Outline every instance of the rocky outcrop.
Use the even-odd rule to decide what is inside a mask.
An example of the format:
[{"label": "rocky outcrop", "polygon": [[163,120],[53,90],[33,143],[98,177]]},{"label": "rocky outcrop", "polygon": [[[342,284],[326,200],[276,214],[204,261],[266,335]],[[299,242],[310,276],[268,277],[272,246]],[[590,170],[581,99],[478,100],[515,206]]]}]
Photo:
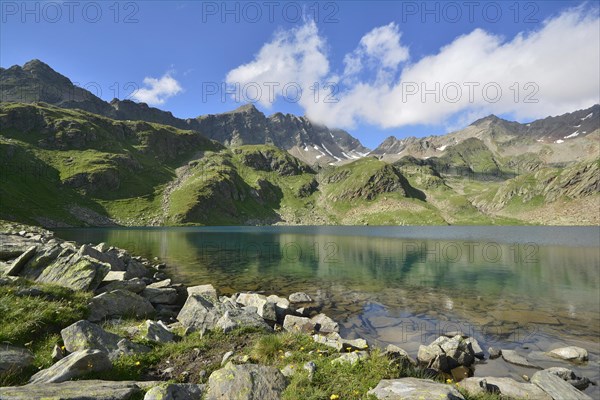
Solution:
[{"label": "rocky outcrop", "polygon": [[531,377],[531,382],[536,385],[549,395],[554,400],[566,399],[579,400],[592,400],[592,398],[583,393],[570,384],[566,382],[561,378],[555,374],[545,371],[538,371]]},{"label": "rocky outcrop", "polygon": [[548,394],[535,385],[524,382],[519,382],[511,378],[485,377],[470,377],[458,383],[458,385],[474,396],[478,395],[493,394],[497,394],[512,399],[548,400],[553,400]]}]

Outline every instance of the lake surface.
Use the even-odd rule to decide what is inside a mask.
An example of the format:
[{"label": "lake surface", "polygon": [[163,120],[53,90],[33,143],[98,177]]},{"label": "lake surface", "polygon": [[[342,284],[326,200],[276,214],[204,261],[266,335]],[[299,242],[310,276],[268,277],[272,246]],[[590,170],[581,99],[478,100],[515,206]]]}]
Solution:
[{"label": "lake surface", "polygon": [[[185,228],[110,228],[56,229],[58,237],[83,243],[105,242],[149,258],[158,257],[170,266],[169,272],[177,280],[190,285],[212,283],[223,295],[246,290],[284,295],[303,290],[323,305],[323,311],[340,322],[343,337],[361,336],[376,344],[394,343],[404,348],[415,357],[419,344],[431,342],[443,332],[461,331],[477,338],[485,351],[489,346],[516,349],[542,367],[568,365],[546,359],[540,352],[566,345],[578,345],[590,351],[590,362],[574,369],[595,380],[599,380],[600,324],[600,228],[596,227],[199,227]],[[477,364],[475,372],[476,376],[493,375],[531,376],[536,370],[516,367],[499,359]],[[597,385],[585,391],[595,398],[600,396]]]}]

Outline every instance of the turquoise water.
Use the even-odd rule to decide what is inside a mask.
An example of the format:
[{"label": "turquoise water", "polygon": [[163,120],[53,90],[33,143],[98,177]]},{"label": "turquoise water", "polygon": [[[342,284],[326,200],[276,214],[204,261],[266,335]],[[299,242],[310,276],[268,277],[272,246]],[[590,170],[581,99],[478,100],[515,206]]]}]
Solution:
[{"label": "turquoise water", "polygon": [[[179,281],[189,284],[211,283],[224,294],[250,290],[284,295],[301,290],[316,298],[327,313],[339,321],[346,336],[361,336],[377,343],[395,343],[416,354],[419,343],[433,341],[440,333],[459,330],[474,335],[485,349],[489,346],[522,349],[525,354],[570,344],[585,347],[591,354],[591,362],[581,368],[597,380],[600,326],[600,230],[596,227],[200,227],[193,228],[100,228],[55,230],[59,237],[84,243],[104,242],[150,258],[157,257],[169,265],[169,272]],[[535,373],[495,360],[477,367],[476,375]]]}]

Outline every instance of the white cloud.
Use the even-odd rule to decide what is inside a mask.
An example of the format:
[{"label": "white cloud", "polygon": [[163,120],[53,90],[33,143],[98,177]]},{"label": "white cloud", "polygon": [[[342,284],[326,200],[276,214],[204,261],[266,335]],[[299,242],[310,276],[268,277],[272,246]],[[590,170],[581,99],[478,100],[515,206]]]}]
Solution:
[{"label": "white cloud", "polygon": [[[264,45],[256,56],[254,61],[240,66],[230,71],[226,78],[227,83],[232,86],[238,85],[242,88],[249,84],[258,84],[261,89],[262,93],[258,101],[265,106],[270,106],[273,101],[268,94],[270,83],[276,82],[280,85],[272,91],[276,93],[281,93],[284,85],[298,85],[306,92],[314,82],[319,82],[329,71],[329,63],[325,53],[325,40],[318,35],[318,30],[314,21],[310,21],[300,27],[276,33],[274,38],[271,42]],[[295,98],[295,93],[291,87],[288,98]],[[243,88],[239,92],[244,93]]]},{"label": "white cloud", "polygon": [[346,67],[344,75],[352,75],[358,73],[363,69],[365,61],[371,67],[396,70],[401,62],[406,61],[409,57],[409,51],[407,47],[401,45],[400,41],[401,35],[397,24],[392,23],[373,29],[361,38],[358,48],[353,53],[345,55],[344,62]]},{"label": "white cloud", "polygon": [[183,90],[178,81],[173,78],[169,72],[168,72],[160,78],[145,77],[143,82],[146,87],[139,88],[132,96],[137,101],[146,103],[150,105],[161,105],[169,98],[178,94]]},{"label": "white cloud", "polygon": [[[450,120],[461,121],[465,118],[475,118],[491,113],[513,113],[517,119],[530,119],[553,115],[588,107],[600,101],[600,21],[597,8],[580,7],[567,10],[542,24],[534,31],[522,33],[507,39],[479,29],[454,39],[435,53],[409,63],[409,48],[401,43],[401,33],[394,23],[373,29],[362,37],[356,49],[344,57],[344,72],[338,76],[330,71],[324,41],[313,21],[290,31],[279,32],[271,42],[264,45],[254,60],[231,71],[227,76],[227,82],[278,82],[283,85],[289,82],[298,82],[304,91],[299,103],[311,119],[331,126],[351,128],[358,123],[367,123],[383,127],[397,127],[415,124],[448,125]],[[315,82],[325,83],[332,80],[339,83],[338,103],[325,103],[323,95],[316,102],[310,88]],[[423,89],[431,90],[437,87],[438,99],[432,93],[423,97]],[[259,100],[266,106],[274,101],[264,96]],[[502,94],[496,99],[495,87],[501,88]],[[417,94],[407,95],[407,89],[417,89]]]}]

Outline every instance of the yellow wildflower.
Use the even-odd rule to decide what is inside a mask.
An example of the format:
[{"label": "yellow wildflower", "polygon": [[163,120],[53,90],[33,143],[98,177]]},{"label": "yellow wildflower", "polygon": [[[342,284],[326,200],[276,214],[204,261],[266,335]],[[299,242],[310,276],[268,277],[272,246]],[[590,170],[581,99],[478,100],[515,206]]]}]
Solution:
[{"label": "yellow wildflower", "polygon": [[333,394],[330,396],[330,400],[335,400],[340,398],[339,395],[335,394]]}]

